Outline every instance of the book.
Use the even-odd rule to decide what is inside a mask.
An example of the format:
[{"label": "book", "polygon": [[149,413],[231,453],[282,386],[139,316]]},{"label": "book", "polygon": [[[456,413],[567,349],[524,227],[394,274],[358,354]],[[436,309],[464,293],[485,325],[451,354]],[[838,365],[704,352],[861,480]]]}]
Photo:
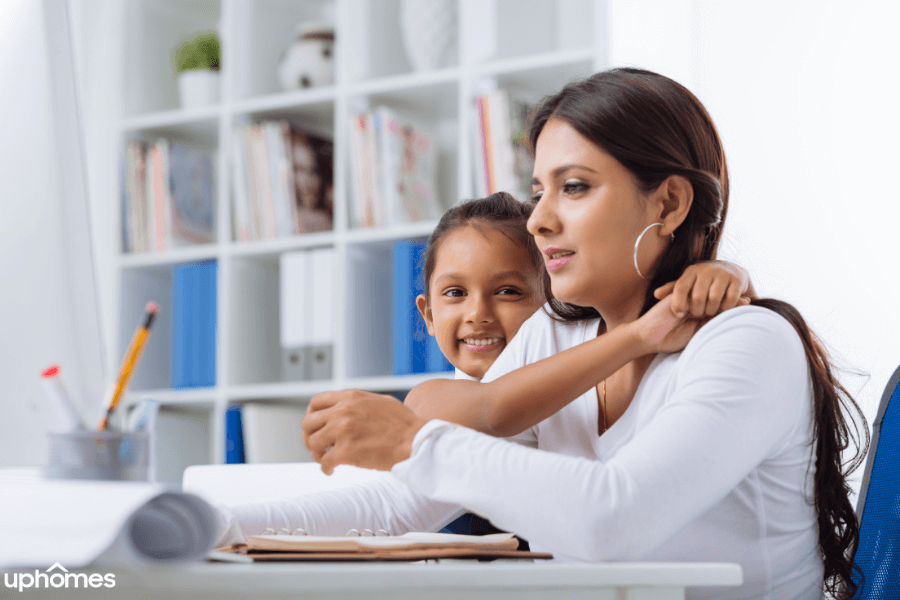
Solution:
[{"label": "book", "polygon": [[391,303],[392,333],[392,374],[399,376],[427,372],[427,329],[415,303],[416,296],[424,292],[424,281],[421,275],[421,267],[426,247],[426,241],[402,241],[394,243],[392,248]]},{"label": "book", "polygon": [[241,407],[236,405],[228,407],[225,412],[225,464],[240,464],[245,462],[245,456],[243,434],[243,428]]},{"label": "book", "polygon": [[411,532],[398,536],[377,535],[369,536],[347,536],[343,537],[271,534],[267,535],[247,535],[247,547],[251,550],[309,552],[328,552],[333,551],[356,552],[376,552],[383,549],[403,550],[440,547],[444,548],[461,547],[501,550],[514,550],[518,548],[518,540],[510,533],[501,533],[482,536],[472,536],[455,534],[420,532]]},{"label": "book", "polygon": [[308,305],[311,309],[309,335],[310,353],[308,361],[309,367],[309,379],[314,380],[331,379],[333,372],[333,348],[335,336],[335,310],[336,302],[334,274],[335,258],[335,250],[331,246],[308,251],[308,272],[310,279]]},{"label": "book", "polygon": [[289,162],[288,149],[285,143],[284,132],[290,130],[287,122],[265,122],[260,125],[264,131],[268,164],[268,173],[276,222],[277,237],[289,237],[298,233],[297,224],[296,207],[293,201],[293,179],[289,173],[291,169]]},{"label": "book", "polygon": [[312,377],[311,356],[311,334],[313,314],[310,289],[311,276],[308,251],[284,252],[279,257],[280,275],[280,339],[282,350],[282,376],[285,381],[297,381],[308,380]]},{"label": "book", "polygon": [[244,141],[240,130],[236,130],[232,141],[233,151],[232,175],[233,179],[233,212],[234,238],[238,241],[245,242],[256,239],[255,230],[251,216],[250,193],[247,180],[248,174]]},{"label": "book", "polygon": [[119,175],[120,197],[120,223],[122,239],[122,251],[126,253],[133,252],[136,244],[136,236],[135,231],[133,198],[129,192],[129,185],[134,176],[132,163],[127,159],[127,151],[119,155]]},{"label": "book", "polygon": [[297,130],[286,131],[291,166],[290,179],[294,189],[291,198],[294,203],[297,223],[296,227],[298,234],[333,230],[334,201],[333,168],[334,153],[333,141]]},{"label": "book", "polygon": [[171,236],[181,243],[198,244],[210,243],[214,241],[214,206],[215,202],[212,161],[208,154],[172,141],[168,148],[168,177],[171,200]]},{"label": "book", "polygon": [[349,131],[350,135],[351,165],[353,192],[353,226],[365,228],[375,227],[374,200],[374,191],[371,179],[371,163],[368,157],[369,139],[369,120],[367,114],[357,114],[350,117]]},{"label": "book", "polygon": [[168,185],[167,164],[168,142],[162,138],[151,146],[149,152],[148,195],[151,200],[151,210],[153,227],[151,231],[152,249],[158,251],[166,250],[170,246],[171,232],[170,218],[171,202]]},{"label": "book", "polygon": [[417,296],[424,293],[424,280],[422,272],[427,241],[397,241],[392,248],[392,295],[391,299],[392,321],[392,371],[394,375],[404,375],[453,371],[454,367],[444,356],[439,347],[435,337],[428,334],[426,325],[415,303]]},{"label": "book", "polygon": [[133,252],[146,252],[150,250],[150,232],[148,218],[148,208],[146,177],[147,179],[146,149],[144,145],[131,141],[128,146],[130,156],[129,161],[133,173],[129,180],[129,194],[133,199],[134,211],[132,217],[136,223],[135,232],[136,237]]},{"label": "book", "polygon": [[406,561],[446,558],[492,559],[499,558],[551,559],[552,554],[518,551],[519,541],[511,534],[503,533],[478,536],[423,532],[411,532],[398,536],[390,536],[381,530],[375,535],[360,535],[352,529],[345,537],[270,534],[247,537],[247,543],[219,549],[251,557],[256,562],[285,561],[371,561],[375,560]]},{"label": "book", "polygon": [[170,381],[172,389],[215,386],[216,334],[216,324],[217,304],[216,300],[217,276],[217,261],[207,262],[176,266],[173,270],[173,318]]},{"label": "book", "polygon": [[476,97],[473,104],[473,127],[472,138],[474,178],[477,193],[482,197],[498,191],[506,191],[521,199],[530,197],[533,159],[529,150],[525,131],[531,104],[512,95],[504,89],[496,89],[485,95]]},{"label": "book", "polygon": [[388,223],[393,224],[439,218],[441,211],[437,198],[435,165],[437,156],[433,136],[424,129],[403,120],[387,106],[381,106],[374,111],[375,127],[378,139],[383,193]]},{"label": "book", "polygon": [[248,153],[251,177],[251,187],[253,200],[260,218],[260,239],[274,239],[278,237],[276,210],[270,175],[269,160],[264,125],[255,124],[248,126],[247,130],[249,153]]},{"label": "book", "polygon": [[3,542],[0,546],[0,568],[9,569],[49,566],[58,563],[69,569],[86,567],[92,564],[132,564],[187,561],[202,558],[212,549],[217,531],[214,509],[205,501],[195,495],[173,492],[163,485],[135,482],[47,480],[35,478],[30,480],[0,481],[0,529],[3,533]]},{"label": "book", "polygon": [[233,193],[234,237],[240,241],[282,238],[304,233],[332,230],[334,209],[333,172],[333,142],[329,139],[292,129],[287,121],[264,121],[260,123],[237,127],[234,136]]}]

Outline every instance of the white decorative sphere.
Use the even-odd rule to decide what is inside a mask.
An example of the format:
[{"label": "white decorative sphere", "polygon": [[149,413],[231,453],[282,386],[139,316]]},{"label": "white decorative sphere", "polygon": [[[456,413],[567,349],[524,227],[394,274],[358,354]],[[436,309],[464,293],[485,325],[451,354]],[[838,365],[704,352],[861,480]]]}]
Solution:
[{"label": "white decorative sphere", "polygon": [[278,69],[278,78],[285,91],[334,84],[334,29],[316,22],[299,25],[297,40],[283,53]]}]

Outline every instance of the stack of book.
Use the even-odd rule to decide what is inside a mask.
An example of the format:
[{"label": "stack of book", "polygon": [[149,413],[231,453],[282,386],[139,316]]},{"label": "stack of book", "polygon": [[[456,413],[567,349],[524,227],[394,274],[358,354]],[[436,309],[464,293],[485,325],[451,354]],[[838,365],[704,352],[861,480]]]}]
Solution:
[{"label": "stack of book", "polygon": [[401,241],[394,244],[392,248],[392,371],[394,375],[410,375],[414,374],[453,371],[454,367],[447,361],[437,344],[436,338],[428,334],[425,323],[416,306],[417,295],[424,294],[424,280],[422,274],[426,245],[426,241]]},{"label": "stack of book", "polygon": [[216,299],[217,263],[213,261],[176,266],[173,273],[173,313],[171,367],[171,387],[177,389],[214,386],[216,379],[216,322],[217,304]]},{"label": "stack of book", "polygon": [[213,170],[210,156],[204,152],[164,139],[160,139],[149,146],[136,141],[128,142],[120,159],[120,185],[123,251],[128,252],[162,251],[179,245],[211,243],[214,239],[214,211]]},{"label": "stack of book", "polygon": [[436,190],[436,171],[437,149],[433,135],[422,127],[414,126],[400,117],[388,107],[383,106],[352,117],[350,124],[351,160],[353,188],[352,217],[356,227],[377,227],[439,218],[442,212]]},{"label": "stack of book", "polygon": [[534,164],[528,147],[525,129],[532,106],[528,103],[511,97],[507,90],[497,89],[485,95],[476,97],[474,103],[473,150],[475,190],[480,198],[499,191],[507,191],[523,201],[530,197],[532,172]]},{"label": "stack of book", "polygon": [[333,141],[295,130],[285,121],[271,121],[237,127],[233,139],[233,187],[234,237],[239,241],[273,239],[305,233],[332,230],[333,223]]}]

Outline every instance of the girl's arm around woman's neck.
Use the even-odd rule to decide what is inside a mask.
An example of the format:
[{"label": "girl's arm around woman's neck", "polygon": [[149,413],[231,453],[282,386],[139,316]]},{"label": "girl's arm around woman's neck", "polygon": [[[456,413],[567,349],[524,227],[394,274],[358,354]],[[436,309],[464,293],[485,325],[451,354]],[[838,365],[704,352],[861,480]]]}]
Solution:
[{"label": "girl's arm around woman's neck", "polygon": [[419,416],[426,419],[442,419],[499,437],[516,435],[549,417],[638,357],[661,352],[673,352],[683,349],[699,327],[700,321],[674,317],[671,308],[671,297],[667,297],[636,321],[619,327],[584,343],[508,373],[488,383],[460,380],[432,380],[419,385],[410,392],[405,404]]}]

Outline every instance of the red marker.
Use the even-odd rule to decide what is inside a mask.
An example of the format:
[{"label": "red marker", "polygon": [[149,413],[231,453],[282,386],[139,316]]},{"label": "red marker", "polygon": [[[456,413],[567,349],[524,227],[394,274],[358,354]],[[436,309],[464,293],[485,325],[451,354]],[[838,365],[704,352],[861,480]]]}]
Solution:
[{"label": "red marker", "polygon": [[60,376],[60,366],[53,365],[41,373],[41,379],[45,394],[45,414],[49,431],[55,433],[69,432],[85,428],[82,420]]}]

